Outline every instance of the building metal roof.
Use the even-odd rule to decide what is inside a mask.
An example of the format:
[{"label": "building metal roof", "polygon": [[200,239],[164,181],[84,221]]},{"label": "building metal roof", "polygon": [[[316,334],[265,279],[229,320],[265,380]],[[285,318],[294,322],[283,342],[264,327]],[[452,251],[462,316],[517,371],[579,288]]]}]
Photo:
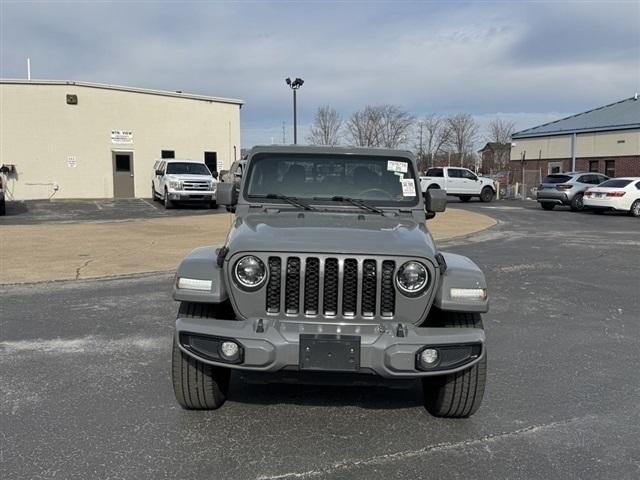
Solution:
[{"label": "building metal roof", "polygon": [[79,81],[57,80],[37,80],[15,79],[0,79],[0,84],[33,85],[50,85],[73,86],[93,88],[146,94],[205,101],[219,103],[223,103],[239,105],[240,107],[244,104],[243,100],[229,98],[208,96],[186,93],[179,91],[167,91],[123,86]]},{"label": "building metal roof", "polygon": [[607,105],[538,126],[517,132],[512,135],[512,139],[573,134],[577,133],[600,132],[633,129],[640,128],[640,100],[637,94],[635,96]]}]

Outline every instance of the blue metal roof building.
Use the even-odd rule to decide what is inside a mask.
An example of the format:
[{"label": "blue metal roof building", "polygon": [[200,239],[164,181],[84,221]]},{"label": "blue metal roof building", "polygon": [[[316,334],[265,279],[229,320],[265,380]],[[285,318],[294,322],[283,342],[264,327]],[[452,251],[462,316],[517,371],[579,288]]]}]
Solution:
[{"label": "blue metal roof building", "polygon": [[576,133],[599,132],[633,129],[640,129],[640,100],[637,94],[635,96],[610,104],[535,127],[523,130],[512,135],[512,139],[517,139],[556,135],[564,135]]},{"label": "blue metal roof building", "polygon": [[637,94],[628,98],[548,123],[520,131],[512,135],[510,169],[515,173],[514,178],[522,177],[524,168],[538,171],[542,175],[550,173],[573,171],[577,170],[603,173],[610,177],[619,176],[640,176],[640,99]]}]

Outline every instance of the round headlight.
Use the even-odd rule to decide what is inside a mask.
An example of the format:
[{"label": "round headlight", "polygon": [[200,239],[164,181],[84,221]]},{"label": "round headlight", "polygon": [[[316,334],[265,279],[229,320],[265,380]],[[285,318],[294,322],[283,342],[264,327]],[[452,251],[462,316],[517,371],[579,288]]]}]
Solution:
[{"label": "round headlight", "polygon": [[398,270],[396,277],[396,283],[399,289],[404,293],[410,295],[415,295],[422,291],[427,284],[429,276],[428,272],[425,266],[418,262],[414,261],[409,261],[402,265]]},{"label": "round headlight", "polygon": [[255,288],[262,284],[266,277],[266,271],[263,262],[257,257],[249,255],[250,256],[245,256],[236,262],[234,270],[235,270],[235,278],[241,286],[248,288]]}]

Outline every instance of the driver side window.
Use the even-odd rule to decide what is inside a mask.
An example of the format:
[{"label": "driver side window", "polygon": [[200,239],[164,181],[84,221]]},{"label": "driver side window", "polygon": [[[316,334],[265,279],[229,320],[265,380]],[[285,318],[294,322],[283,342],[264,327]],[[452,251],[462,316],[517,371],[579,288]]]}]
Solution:
[{"label": "driver side window", "polygon": [[477,176],[475,174],[468,170],[462,170],[461,172],[463,178],[473,180],[477,180]]}]

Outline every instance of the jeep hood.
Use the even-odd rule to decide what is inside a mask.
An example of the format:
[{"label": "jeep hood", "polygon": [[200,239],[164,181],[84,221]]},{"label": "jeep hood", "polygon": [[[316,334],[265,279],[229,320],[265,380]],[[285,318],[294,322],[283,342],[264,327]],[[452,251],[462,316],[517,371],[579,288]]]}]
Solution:
[{"label": "jeep hood", "polygon": [[409,218],[354,213],[336,214],[308,212],[281,212],[272,214],[253,214],[237,219],[229,234],[227,245],[230,255],[239,252],[256,252],[260,251],[279,252],[332,253],[374,255],[405,255],[414,257],[433,258],[435,251],[434,243],[424,224]]}]

